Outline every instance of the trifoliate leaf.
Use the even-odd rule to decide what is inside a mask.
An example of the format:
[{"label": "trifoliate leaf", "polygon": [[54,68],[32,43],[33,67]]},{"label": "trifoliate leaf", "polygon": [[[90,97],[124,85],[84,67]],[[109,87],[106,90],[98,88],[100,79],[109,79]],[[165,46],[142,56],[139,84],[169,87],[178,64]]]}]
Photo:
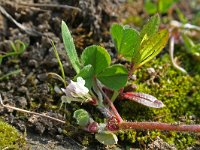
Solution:
[{"label": "trifoliate leaf", "polygon": [[109,54],[103,47],[94,45],[92,46],[90,46],[85,49],[84,50],[81,56],[81,59],[84,65],[85,66],[91,64],[94,69],[95,74],[98,74],[99,73],[109,66],[111,62],[111,59]]},{"label": "trifoliate leaf", "polygon": [[126,85],[126,83],[128,79],[128,71],[124,66],[120,65],[112,65],[112,66],[105,69],[104,71],[97,75],[97,78],[106,86],[114,90],[117,90],[121,88]]}]

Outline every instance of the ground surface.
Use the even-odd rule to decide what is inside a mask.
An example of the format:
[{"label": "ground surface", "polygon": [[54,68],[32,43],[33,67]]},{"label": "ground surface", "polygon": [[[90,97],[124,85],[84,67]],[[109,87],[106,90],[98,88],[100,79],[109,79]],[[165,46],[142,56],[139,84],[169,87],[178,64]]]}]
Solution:
[{"label": "ground surface", "polygon": [[[4,103],[33,111],[47,114],[62,119],[65,113],[66,119],[71,120],[72,118],[73,107],[80,107],[76,104],[72,104],[75,106],[68,106],[67,111],[59,110],[60,100],[60,96],[53,91],[54,86],[62,87],[62,83],[47,76],[47,73],[52,72],[60,74],[58,63],[54,55],[52,47],[50,43],[50,38],[54,41],[60,55],[68,81],[75,73],[70,65],[62,44],[60,26],[62,19],[66,22],[72,32],[78,52],[80,53],[87,46],[93,44],[99,44],[107,48],[110,54],[115,54],[109,33],[109,28],[112,23],[116,21],[129,23],[131,21],[123,19],[130,15],[135,16],[140,15],[145,18],[147,14],[143,12],[142,2],[136,2],[130,8],[120,0],[102,0],[98,1],[90,0],[69,1],[55,0],[24,0],[23,2],[19,0],[0,0],[0,5],[14,18],[11,19],[0,14],[0,52],[6,53],[13,50],[10,46],[10,41],[20,40],[27,44],[25,52],[19,56],[15,56],[4,58],[0,67],[0,82],[0,94],[2,95]],[[23,133],[27,129],[28,146],[32,149],[55,149],[59,150],[66,149],[85,149],[87,145],[88,149],[105,149],[104,145],[99,145],[97,141],[91,142],[94,137],[93,135],[88,136],[85,132],[79,130],[75,125],[73,120],[71,125],[68,121],[66,126],[56,122],[20,113],[0,107],[0,115],[3,120],[13,125]],[[174,146],[167,145],[167,143],[158,141],[154,142],[160,143],[159,150],[168,147],[168,149],[174,149]],[[12,20],[14,19],[19,23],[26,27],[23,31]],[[9,76],[3,77],[5,75],[18,69],[18,73],[13,73]],[[64,5],[75,6],[72,8],[63,8]],[[136,22],[140,25],[145,21]],[[121,111],[126,115],[127,111]],[[90,140],[90,146],[86,144]]]}]

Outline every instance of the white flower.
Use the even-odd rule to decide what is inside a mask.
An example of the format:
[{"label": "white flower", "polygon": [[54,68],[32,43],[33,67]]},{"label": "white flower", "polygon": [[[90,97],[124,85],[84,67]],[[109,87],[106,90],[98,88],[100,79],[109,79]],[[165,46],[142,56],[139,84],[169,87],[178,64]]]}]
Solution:
[{"label": "white flower", "polygon": [[81,97],[88,94],[89,91],[87,87],[85,87],[85,81],[82,77],[78,77],[77,80],[77,82],[71,81],[70,84],[65,88],[67,89],[62,89],[64,93],[68,96],[77,97]]},{"label": "white flower", "polygon": [[65,103],[71,103],[71,101],[86,102],[91,101],[92,99],[89,93],[89,89],[86,87],[85,86],[85,81],[82,77],[78,77],[77,80],[77,82],[71,81],[70,80],[70,84],[66,87],[66,89],[61,88],[61,89],[66,95],[67,96],[63,96],[61,97],[62,103],[62,104]]}]

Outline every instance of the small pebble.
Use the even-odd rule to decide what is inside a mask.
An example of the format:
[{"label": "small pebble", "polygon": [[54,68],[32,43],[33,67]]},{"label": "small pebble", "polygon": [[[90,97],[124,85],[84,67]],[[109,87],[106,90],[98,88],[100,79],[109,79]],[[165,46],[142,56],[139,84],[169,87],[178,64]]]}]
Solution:
[{"label": "small pebble", "polygon": [[38,74],[37,77],[39,80],[40,81],[46,81],[47,77],[47,74],[45,73],[41,73],[43,74]]},{"label": "small pebble", "polygon": [[137,76],[136,75],[132,75],[131,78],[133,81],[137,80]]},{"label": "small pebble", "polygon": [[27,90],[28,91],[27,87],[23,86],[21,86],[18,90],[18,92],[25,94],[26,94]]},{"label": "small pebble", "polygon": [[29,60],[28,64],[30,67],[34,67],[37,68],[38,66],[38,62],[36,60],[32,59],[30,60]]},{"label": "small pebble", "polygon": [[155,73],[155,69],[153,68],[147,68],[147,71],[149,75],[153,75]]},{"label": "small pebble", "polygon": [[27,105],[27,101],[25,97],[18,97],[16,98],[17,104],[20,108],[25,108]]}]

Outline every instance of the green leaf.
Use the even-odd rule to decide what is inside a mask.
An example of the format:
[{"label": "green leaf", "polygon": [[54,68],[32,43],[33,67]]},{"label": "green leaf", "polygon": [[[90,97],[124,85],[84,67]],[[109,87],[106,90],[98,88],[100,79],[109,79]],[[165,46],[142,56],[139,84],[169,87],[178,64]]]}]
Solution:
[{"label": "green leaf", "polygon": [[195,53],[199,53],[200,55],[200,44],[197,44],[192,47],[192,52],[191,50],[192,54]]},{"label": "green leaf", "polygon": [[178,19],[181,23],[186,24],[189,22],[189,21],[187,17],[186,15],[185,17],[184,11],[183,13],[181,9],[177,7],[175,10],[175,13],[178,17],[177,21]]},{"label": "green leaf", "polygon": [[141,39],[139,34],[136,30],[129,28],[125,27],[127,26],[122,27],[121,25],[117,24],[113,24],[110,31],[116,48],[119,54],[126,58],[131,58],[133,55],[134,51],[136,51],[139,47]]},{"label": "green leaf", "polygon": [[23,42],[19,40],[17,40],[14,42],[11,41],[10,44],[12,49],[13,50],[5,53],[6,54],[0,55],[0,65],[2,63],[3,59],[3,58],[7,57],[20,55],[23,54],[23,53],[26,49],[27,45]]},{"label": "green leaf", "polygon": [[61,28],[62,32],[62,36],[64,44],[64,46],[68,56],[73,68],[75,69],[76,73],[79,73],[80,69],[80,64],[78,56],[75,48],[73,39],[69,30],[65,22],[63,20],[62,23]]},{"label": "green leaf", "polygon": [[186,34],[182,34],[182,37],[185,45],[188,51],[189,52],[195,45],[193,41],[191,41],[193,40],[189,38]]},{"label": "green leaf", "polygon": [[157,4],[155,3],[151,0],[145,0],[145,2],[144,7],[148,14],[155,14],[157,11]]},{"label": "green leaf", "polygon": [[187,52],[193,56],[194,60],[200,61],[200,44],[196,44],[192,41],[193,40],[186,35],[187,34],[182,34],[182,36],[184,43],[186,47]]},{"label": "green leaf", "polygon": [[106,86],[114,90],[117,90],[121,88],[126,85],[126,84],[128,77],[128,71],[124,66],[120,65],[113,65],[113,66],[106,68],[104,71],[97,75],[97,78]]},{"label": "green leaf", "polygon": [[105,132],[96,133],[95,135],[95,139],[96,139],[101,143],[105,145],[112,145],[117,144],[118,140],[117,136],[113,133],[108,131],[103,131]]},{"label": "green leaf", "polygon": [[173,7],[171,6],[179,0],[159,0],[158,4],[159,12],[162,13],[167,13],[167,11],[171,8],[169,7]]},{"label": "green leaf", "polygon": [[169,33],[168,30],[160,30],[162,31],[158,32],[155,34],[148,40],[142,43],[140,50],[137,56],[133,57],[133,62],[136,68],[141,66],[152,59],[158,54],[160,53],[160,52],[165,46],[167,42],[169,37]]},{"label": "green leaf", "polygon": [[93,66],[95,74],[98,74],[99,73],[109,66],[111,62],[111,59],[109,54],[104,48],[99,46],[93,45],[94,46],[90,46],[86,48],[83,52],[81,56],[81,59],[84,65],[84,66],[89,65],[89,64]]},{"label": "green leaf", "polygon": [[173,4],[177,2],[179,0],[160,0],[156,2],[153,0],[145,0],[145,5],[144,3],[145,10],[146,10],[148,14],[154,14],[158,12],[159,13],[167,13],[167,12]]},{"label": "green leaf", "polygon": [[14,42],[11,41],[10,43],[12,48],[15,53],[16,51],[16,54],[22,54],[25,50],[27,47],[27,45],[23,42],[19,40],[17,40]]},{"label": "green leaf", "polygon": [[88,112],[83,109],[79,109],[75,111],[73,115],[73,119],[74,117],[77,121],[77,124],[83,127],[87,126],[89,122],[90,118],[89,114],[88,113]]},{"label": "green leaf", "polygon": [[79,74],[74,78],[76,79],[78,77],[82,77],[86,82],[85,86],[89,89],[90,89],[92,85],[92,81],[94,76],[94,67],[93,69],[92,65],[88,64],[90,65],[84,66],[84,68],[80,70]]},{"label": "green leaf", "polygon": [[160,18],[158,14],[154,15],[153,17],[151,17],[147,23],[147,24],[144,25],[140,33],[141,38],[144,40],[145,37],[145,40],[149,38],[151,36],[155,34],[158,30],[160,23]]}]

